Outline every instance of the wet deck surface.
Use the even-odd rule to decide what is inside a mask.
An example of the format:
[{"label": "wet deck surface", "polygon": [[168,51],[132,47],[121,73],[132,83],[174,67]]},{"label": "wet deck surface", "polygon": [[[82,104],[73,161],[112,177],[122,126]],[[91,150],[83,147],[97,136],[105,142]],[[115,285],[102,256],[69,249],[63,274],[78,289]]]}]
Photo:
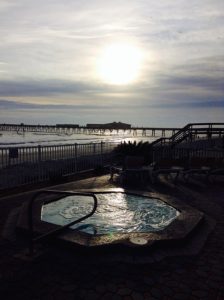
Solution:
[{"label": "wet deck surface", "polygon": [[[2,237],[0,241],[0,299],[109,299],[139,300],[148,299],[211,299],[224,300],[224,184],[223,180],[208,184],[202,178],[186,183],[180,180],[176,185],[162,177],[160,182],[150,186],[144,187],[146,190],[176,197],[206,214],[213,225],[212,229],[203,244],[203,248],[198,248],[197,241],[191,245],[191,251],[171,256],[162,255],[167,249],[143,260],[140,256],[138,261],[132,262],[122,259],[122,255],[113,261],[100,259],[78,260],[75,252],[60,249],[46,253],[38,259],[33,261],[26,261],[15,257],[24,250],[22,246],[14,240],[13,231],[11,238],[8,231],[8,238]],[[6,222],[10,214],[25,201],[31,198],[31,192],[0,198],[0,214],[1,230],[7,236]],[[119,186],[108,181],[109,176],[102,176],[56,186],[51,188],[63,190],[69,190],[99,188],[111,188]]]}]

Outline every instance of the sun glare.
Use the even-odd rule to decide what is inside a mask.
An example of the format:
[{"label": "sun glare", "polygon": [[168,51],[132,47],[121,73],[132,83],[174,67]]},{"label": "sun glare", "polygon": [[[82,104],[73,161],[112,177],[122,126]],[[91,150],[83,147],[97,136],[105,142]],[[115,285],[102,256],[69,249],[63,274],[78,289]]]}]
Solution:
[{"label": "sun glare", "polygon": [[131,45],[125,44],[114,44],[105,48],[102,53],[102,56],[100,57],[98,69],[100,77],[104,82],[111,84],[115,84],[119,85],[131,83],[138,79],[141,64],[142,60],[142,54],[140,50],[136,47]]}]

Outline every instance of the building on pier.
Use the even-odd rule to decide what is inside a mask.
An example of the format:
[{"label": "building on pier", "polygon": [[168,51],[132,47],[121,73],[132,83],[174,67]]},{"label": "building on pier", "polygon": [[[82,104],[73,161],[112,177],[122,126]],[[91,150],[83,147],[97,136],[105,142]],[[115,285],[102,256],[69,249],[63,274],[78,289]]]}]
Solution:
[{"label": "building on pier", "polygon": [[113,123],[99,124],[87,124],[86,126],[87,128],[96,129],[96,128],[99,129],[101,128],[106,129],[131,129],[131,125],[129,124],[124,123],[120,122],[111,122]]},{"label": "building on pier", "polygon": [[59,128],[79,128],[79,125],[77,124],[56,124],[56,127]]}]

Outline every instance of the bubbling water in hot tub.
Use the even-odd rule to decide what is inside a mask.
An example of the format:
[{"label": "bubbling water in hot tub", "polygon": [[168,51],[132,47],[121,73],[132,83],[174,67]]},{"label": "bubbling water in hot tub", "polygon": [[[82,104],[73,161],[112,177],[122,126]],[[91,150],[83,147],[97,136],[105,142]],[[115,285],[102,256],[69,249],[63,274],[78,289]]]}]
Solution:
[{"label": "bubbling water in hot tub", "polygon": [[[72,229],[78,229],[89,234],[95,234],[99,235],[113,233],[149,232],[154,232],[163,230],[166,227],[180,214],[176,209],[157,198],[153,198],[144,196],[125,193],[118,193],[112,192],[110,193],[98,193],[96,194],[98,202],[97,210],[91,217],[81,222],[70,227]],[[65,225],[88,214],[92,210],[93,204],[93,199],[89,196],[68,196],[56,201],[42,206],[41,219],[43,221],[59,225]]]}]

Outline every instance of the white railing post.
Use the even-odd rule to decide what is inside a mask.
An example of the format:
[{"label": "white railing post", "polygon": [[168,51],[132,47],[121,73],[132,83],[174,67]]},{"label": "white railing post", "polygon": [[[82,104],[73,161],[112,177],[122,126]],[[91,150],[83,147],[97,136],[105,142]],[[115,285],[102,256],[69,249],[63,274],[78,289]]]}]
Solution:
[{"label": "white railing post", "polygon": [[100,151],[101,157],[101,164],[103,167],[103,142],[101,141]]},{"label": "white railing post", "polygon": [[77,143],[75,143],[75,174],[77,171]]},{"label": "white railing post", "polygon": [[41,145],[38,145],[38,163],[40,163],[42,158],[41,157]]},{"label": "white railing post", "polygon": [[95,156],[96,152],[96,145],[97,144],[93,143],[93,153]]},{"label": "white railing post", "polygon": [[41,170],[41,158],[42,160],[41,155],[41,145],[38,145],[38,179],[40,182],[42,178],[41,173],[42,173]]}]

